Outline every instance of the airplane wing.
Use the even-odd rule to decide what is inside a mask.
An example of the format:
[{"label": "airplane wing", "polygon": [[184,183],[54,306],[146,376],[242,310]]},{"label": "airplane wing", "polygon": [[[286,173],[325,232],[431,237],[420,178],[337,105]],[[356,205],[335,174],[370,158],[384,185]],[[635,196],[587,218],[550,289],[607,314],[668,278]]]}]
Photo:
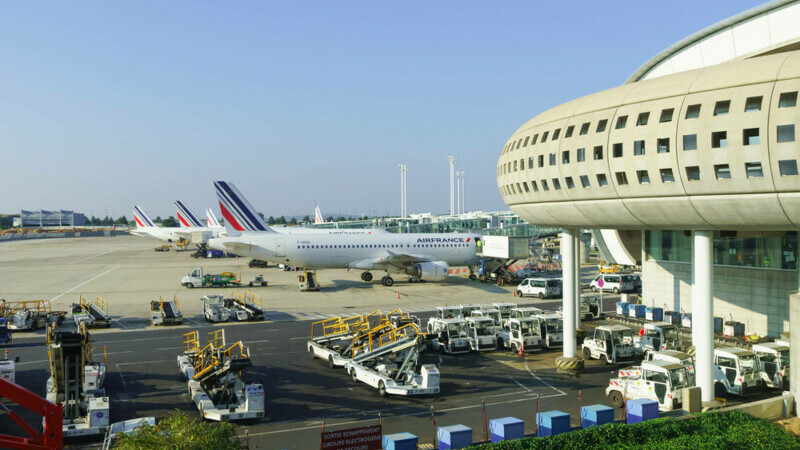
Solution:
[{"label": "airplane wing", "polygon": [[227,242],[223,241],[221,243],[225,248],[228,253],[238,254],[246,252],[258,246],[241,242]]},{"label": "airplane wing", "polygon": [[426,255],[415,255],[403,253],[395,253],[387,250],[388,255],[384,257],[367,258],[355,261],[348,264],[348,268],[355,269],[371,270],[392,268],[403,269],[416,263],[421,262],[431,261],[432,259]]}]

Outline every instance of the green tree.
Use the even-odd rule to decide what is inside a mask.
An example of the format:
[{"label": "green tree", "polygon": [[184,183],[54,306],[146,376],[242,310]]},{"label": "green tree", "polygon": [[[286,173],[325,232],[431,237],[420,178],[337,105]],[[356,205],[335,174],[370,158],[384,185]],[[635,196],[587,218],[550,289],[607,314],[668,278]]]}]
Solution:
[{"label": "green tree", "polygon": [[267,223],[270,225],[275,224],[275,218],[273,216],[269,216]]},{"label": "green tree", "polygon": [[161,217],[160,216],[156,216],[156,218],[154,220],[155,223],[161,223],[162,221]]},{"label": "green tree", "polygon": [[308,223],[312,222],[311,218],[307,215],[302,218],[301,222],[305,222]]},{"label": "green tree", "polygon": [[236,426],[229,422],[221,422],[215,423],[191,420],[183,411],[175,410],[154,426],[145,425],[133,433],[123,435],[117,440],[115,448],[130,450],[140,450],[157,448],[170,449],[202,450],[219,449],[225,450],[232,449],[242,449],[246,448],[236,435]]},{"label": "green tree", "polygon": [[287,222],[285,217],[284,216],[280,216],[280,217],[276,219],[276,223],[281,225],[285,225]]},{"label": "green tree", "polygon": [[295,225],[299,224],[298,223],[297,219],[294,217],[293,216],[290,222],[290,224]]},{"label": "green tree", "polygon": [[162,226],[167,227],[178,227],[179,225],[175,218],[173,216],[169,216],[169,217],[163,220],[162,222]]},{"label": "green tree", "polygon": [[117,219],[116,223],[122,225],[128,225],[129,223],[125,216],[121,216]]}]

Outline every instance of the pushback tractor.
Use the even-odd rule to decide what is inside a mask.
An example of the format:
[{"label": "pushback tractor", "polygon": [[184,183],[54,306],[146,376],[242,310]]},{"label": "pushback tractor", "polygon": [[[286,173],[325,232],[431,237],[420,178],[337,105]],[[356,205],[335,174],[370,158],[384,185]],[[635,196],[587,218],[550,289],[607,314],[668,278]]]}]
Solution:
[{"label": "pushback tractor", "polygon": [[185,334],[182,343],[183,353],[176,358],[180,371],[188,380],[188,393],[204,419],[219,421],[228,421],[260,418],[265,416],[265,393],[261,384],[243,382],[240,374],[252,365],[248,348],[244,347],[241,341],[228,346],[225,341],[224,329],[208,333],[207,344],[201,348],[199,341],[199,333],[195,331]]}]

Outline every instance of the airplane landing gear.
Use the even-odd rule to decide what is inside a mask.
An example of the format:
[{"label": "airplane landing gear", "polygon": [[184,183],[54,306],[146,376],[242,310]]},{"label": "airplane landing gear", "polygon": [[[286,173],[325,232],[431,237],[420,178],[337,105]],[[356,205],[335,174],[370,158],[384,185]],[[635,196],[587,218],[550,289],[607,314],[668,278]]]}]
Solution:
[{"label": "airplane landing gear", "polygon": [[369,282],[371,282],[373,278],[373,275],[369,272],[363,272],[361,275],[361,277],[362,281]]},{"label": "airplane landing gear", "polygon": [[386,276],[382,277],[381,282],[384,286],[389,287],[393,285],[394,281],[389,275],[384,275]]}]

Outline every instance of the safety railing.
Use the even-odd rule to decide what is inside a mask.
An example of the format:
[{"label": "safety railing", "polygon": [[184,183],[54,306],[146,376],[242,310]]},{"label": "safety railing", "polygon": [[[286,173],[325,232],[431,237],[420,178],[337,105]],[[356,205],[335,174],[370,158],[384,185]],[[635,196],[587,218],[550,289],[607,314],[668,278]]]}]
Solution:
[{"label": "safety railing", "polygon": [[199,350],[199,335],[198,331],[193,331],[183,335],[182,344],[183,354],[196,354]]}]

